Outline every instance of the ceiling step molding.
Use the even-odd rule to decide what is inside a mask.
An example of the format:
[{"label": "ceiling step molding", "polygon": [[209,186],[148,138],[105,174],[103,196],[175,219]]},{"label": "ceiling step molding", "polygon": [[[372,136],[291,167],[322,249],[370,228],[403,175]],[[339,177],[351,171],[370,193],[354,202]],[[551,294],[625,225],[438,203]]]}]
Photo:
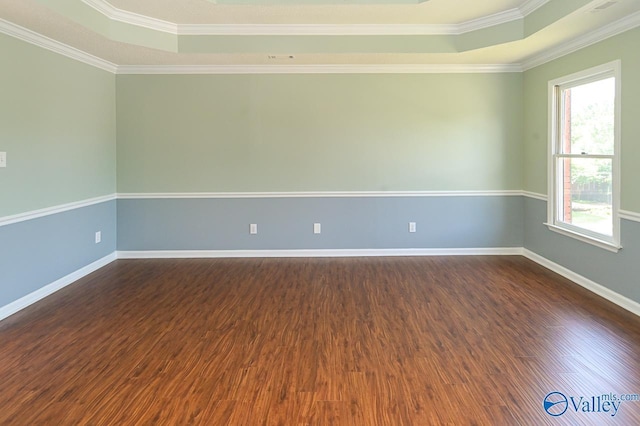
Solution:
[{"label": "ceiling step molding", "polygon": [[520,7],[464,22],[459,24],[357,24],[178,24],[120,9],[115,7],[105,0],[81,0],[86,4],[102,14],[111,20],[176,35],[458,35],[510,22],[518,19],[522,19],[548,2],[550,0],[529,0]]},{"label": "ceiling step molding", "polygon": [[116,74],[402,74],[465,73],[495,73],[522,72],[522,67],[518,64],[348,64],[346,65],[183,65],[137,66],[119,66]]},{"label": "ceiling step molding", "polygon": [[538,9],[543,6],[551,0],[529,0],[523,4],[519,7],[519,9],[523,16],[525,17],[534,12]]},{"label": "ceiling step molding", "polygon": [[81,50],[45,36],[13,23],[0,18],[0,32],[31,44],[59,54],[97,68],[113,73],[117,72],[117,65],[98,57],[85,52]]},{"label": "ceiling step molding", "polygon": [[529,0],[520,7],[508,10],[484,17],[472,20],[459,24],[457,30],[454,34],[458,35],[491,27],[507,23],[524,18],[549,2],[549,0]]},{"label": "ceiling step molding", "polygon": [[640,26],[640,12],[636,12],[597,30],[586,34],[571,41],[562,44],[554,48],[549,49],[537,55],[528,58],[523,61],[522,66],[524,71],[531,69],[594,44],[609,38]]},{"label": "ceiling step molding", "polygon": [[336,74],[341,73],[386,74],[453,73],[501,73],[526,71],[596,43],[640,26],[640,12],[636,12],[610,24],[554,48],[549,49],[526,59],[522,63],[502,64],[371,64],[287,65],[118,65],[8,21],[0,18],[0,32],[10,36],[78,61],[115,74]]},{"label": "ceiling step molding", "polygon": [[170,22],[124,10],[117,8],[104,0],[81,0],[86,4],[102,14],[106,17],[111,20],[142,27],[158,31],[177,34],[178,25]]},{"label": "ceiling step molding", "polygon": [[449,24],[182,24],[177,26],[177,35],[229,35],[240,36],[251,35],[273,36],[326,35],[342,36],[349,35],[454,35],[458,34],[458,26]]},{"label": "ceiling step molding", "polygon": [[507,23],[524,18],[524,16],[519,9],[512,9],[462,23],[458,25],[455,34],[458,35],[491,27]]}]

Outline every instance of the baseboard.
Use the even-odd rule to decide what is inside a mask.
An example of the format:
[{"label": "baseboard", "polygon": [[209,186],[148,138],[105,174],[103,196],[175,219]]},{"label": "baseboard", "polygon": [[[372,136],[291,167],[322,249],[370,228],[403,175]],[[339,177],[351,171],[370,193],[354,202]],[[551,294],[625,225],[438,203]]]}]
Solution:
[{"label": "baseboard", "polygon": [[616,292],[583,276],[578,274],[571,270],[549,260],[527,249],[523,249],[522,255],[527,258],[546,268],[551,270],[594,293],[627,310],[636,315],[640,316],[640,303],[632,300]]},{"label": "baseboard", "polygon": [[185,258],[244,258],[255,257],[259,258],[276,257],[283,258],[290,257],[364,257],[397,256],[447,256],[466,255],[470,256],[485,255],[521,255],[557,273],[600,296],[633,313],[640,316],[640,304],[576,273],[537,254],[521,247],[509,247],[505,248],[465,248],[443,249],[349,249],[333,250],[329,249],[309,250],[208,250],[174,251],[117,251],[106,256],[19,299],[0,308],[0,321],[19,311],[118,259]]},{"label": "baseboard", "polygon": [[0,320],[6,318],[36,302],[67,286],[110,263],[117,260],[116,251],[106,256],[53,282],[23,297],[0,308]]},{"label": "baseboard", "polygon": [[394,256],[444,256],[467,255],[522,255],[522,247],[508,247],[506,248],[482,248],[422,249],[310,249],[288,250],[202,250],[166,251],[162,250],[154,251],[117,251],[117,259],[190,258],[276,258],[315,257],[371,257]]},{"label": "baseboard", "polygon": [[319,257],[370,257],[393,256],[447,256],[466,255],[470,256],[487,255],[521,255],[561,275],[575,283],[635,314],[640,316],[640,304],[582,276],[527,249],[520,247],[512,247],[508,248],[462,248],[444,249],[440,248],[430,249],[328,249],[306,250],[196,250],[174,251],[117,251],[117,259],[131,259],[204,258],[280,258]]}]

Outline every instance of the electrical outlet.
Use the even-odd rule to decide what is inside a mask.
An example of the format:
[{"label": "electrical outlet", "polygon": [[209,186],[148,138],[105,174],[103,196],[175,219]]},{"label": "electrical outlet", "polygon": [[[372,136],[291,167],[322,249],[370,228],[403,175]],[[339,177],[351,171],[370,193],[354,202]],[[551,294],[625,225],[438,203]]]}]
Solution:
[{"label": "electrical outlet", "polygon": [[0,168],[4,168],[7,167],[7,153],[5,152],[0,152]]},{"label": "electrical outlet", "polygon": [[409,222],[409,232],[411,233],[415,233],[416,231],[416,222]]},{"label": "electrical outlet", "polygon": [[97,231],[96,233],[95,231],[95,242],[96,244],[101,243],[101,231]]},{"label": "electrical outlet", "polygon": [[250,224],[250,234],[254,235],[258,233],[258,231],[257,224]]},{"label": "electrical outlet", "polygon": [[314,234],[321,234],[321,224],[319,223],[314,223],[313,226],[313,230]]}]

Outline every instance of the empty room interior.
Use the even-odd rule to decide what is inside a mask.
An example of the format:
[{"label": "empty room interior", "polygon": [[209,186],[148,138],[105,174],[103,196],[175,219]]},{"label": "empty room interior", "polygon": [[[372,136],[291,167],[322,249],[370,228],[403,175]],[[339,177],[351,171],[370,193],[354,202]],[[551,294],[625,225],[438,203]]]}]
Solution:
[{"label": "empty room interior", "polygon": [[0,3],[0,425],[137,424],[276,425],[639,425],[640,409],[640,0],[8,0]]}]

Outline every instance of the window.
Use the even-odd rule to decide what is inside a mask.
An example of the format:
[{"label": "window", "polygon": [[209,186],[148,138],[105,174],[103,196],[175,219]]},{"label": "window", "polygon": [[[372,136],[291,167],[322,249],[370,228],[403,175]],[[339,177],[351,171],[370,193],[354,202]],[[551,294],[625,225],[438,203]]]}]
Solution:
[{"label": "window", "polygon": [[612,251],[619,250],[619,221],[618,216],[620,183],[620,61],[616,61],[549,82],[550,115],[549,120],[550,132],[548,225],[550,229]]}]

